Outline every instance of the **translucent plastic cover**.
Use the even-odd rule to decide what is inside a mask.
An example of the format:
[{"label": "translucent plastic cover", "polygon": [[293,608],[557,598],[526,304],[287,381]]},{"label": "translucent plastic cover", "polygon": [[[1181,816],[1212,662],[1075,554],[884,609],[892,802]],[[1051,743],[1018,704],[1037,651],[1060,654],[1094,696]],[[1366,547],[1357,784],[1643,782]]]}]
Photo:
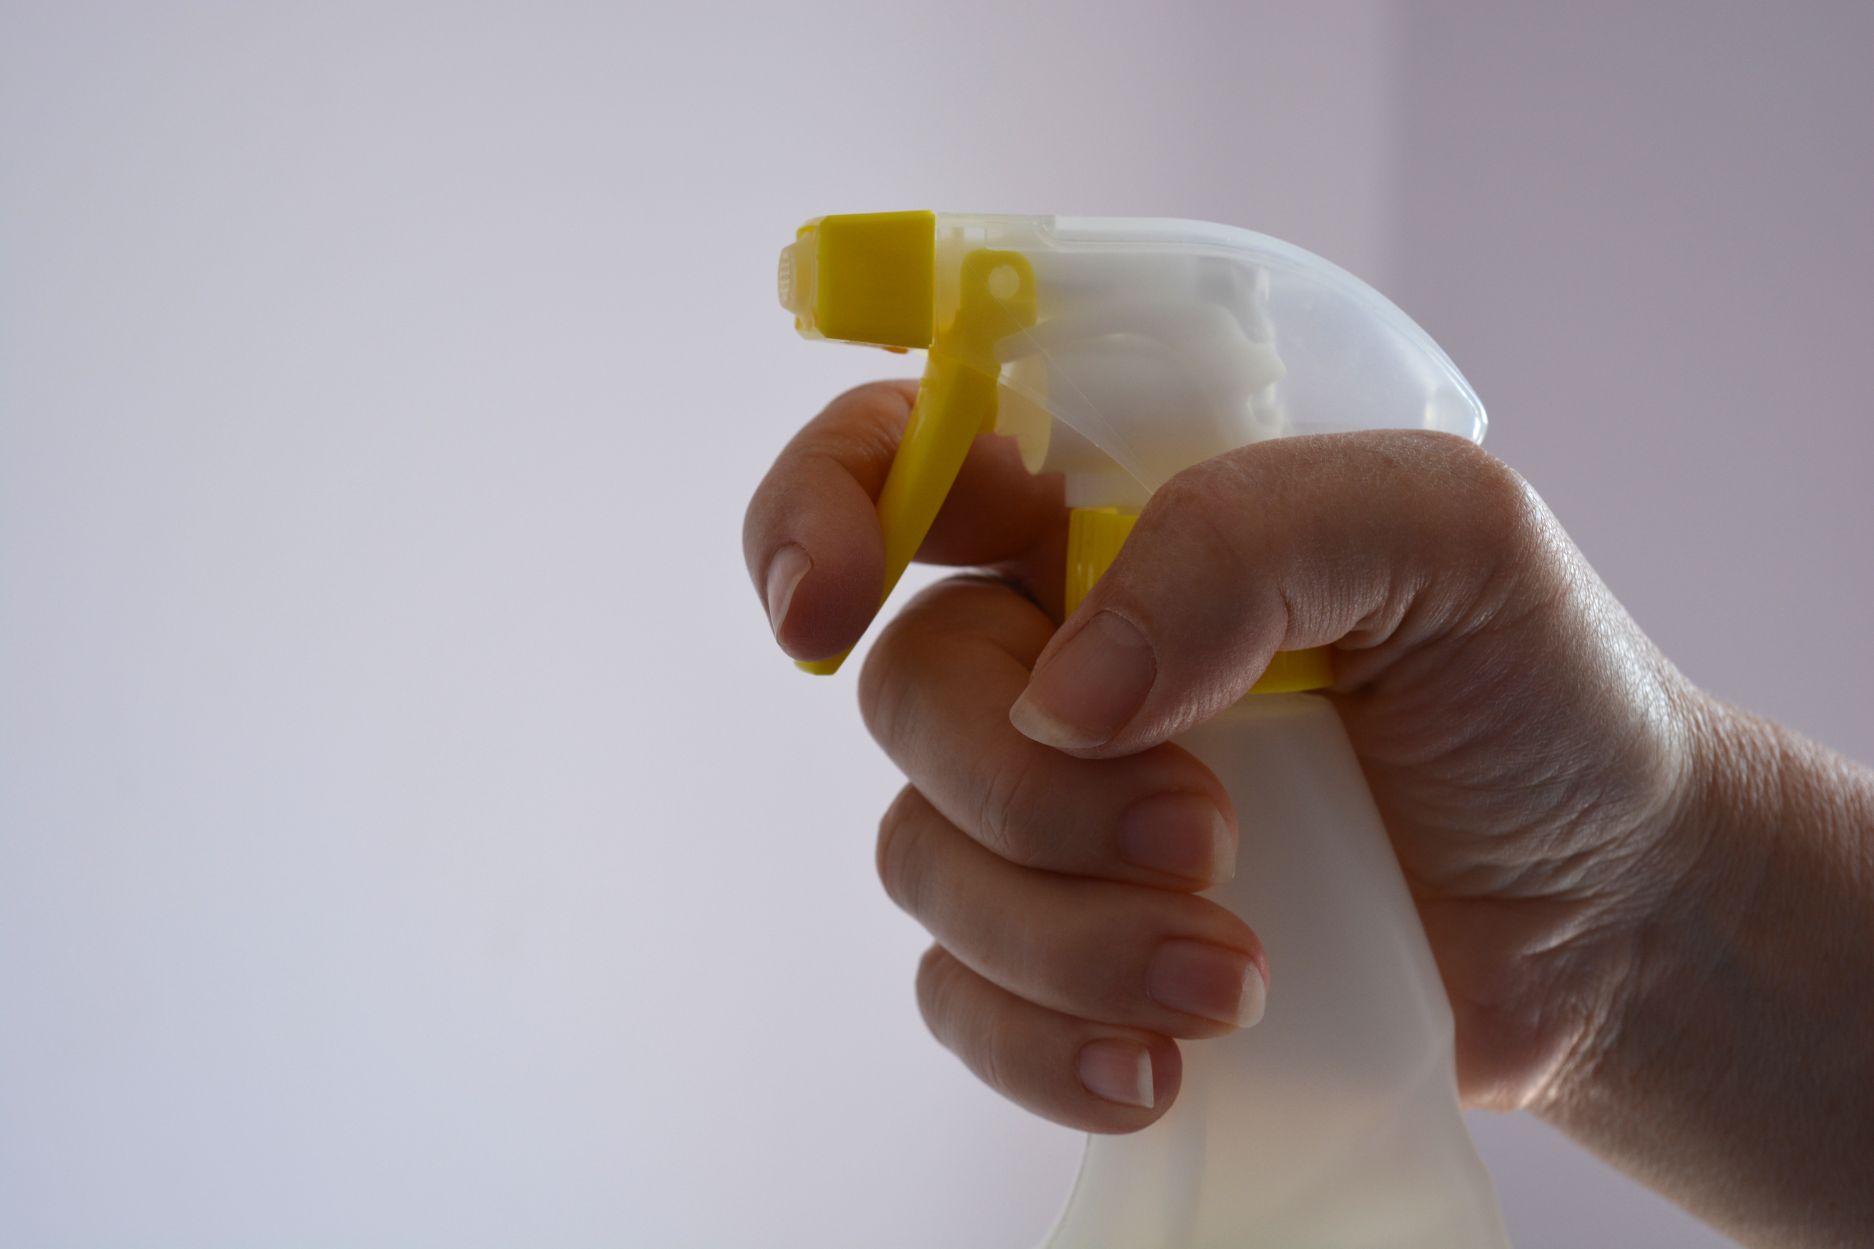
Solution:
[{"label": "translucent plastic cover", "polygon": [[[1032,326],[1010,331],[999,343],[1004,396],[998,428],[1023,438],[1032,465],[1067,472],[1074,503],[1132,503],[1184,467],[1241,445],[1276,437],[1380,428],[1429,428],[1480,441],[1486,424],[1483,405],[1451,360],[1419,326],[1371,286],[1322,258],[1265,235],[1229,227],[1182,220],[937,214],[935,323],[954,316],[962,258],[979,249],[1015,253],[1033,269],[1038,314]],[[1102,489],[1097,478],[1116,469],[1131,481]]]},{"label": "translucent plastic cover", "polygon": [[1183,1086],[1161,1120],[1134,1135],[1090,1136],[1079,1180],[1045,1249],[1508,1249],[1491,1184],[1465,1128],[1456,1087],[1453,1018],[1411,895],[1353,751],[1330,703],[1310,695],[1254,696],[1180,739],[1228,788],[1242,830],[1237,873],[1209,896],[1252,924],[1267,950],[1272,972],[1265,1014],[1257,1026],[1219,1038],[1183,1043]]}]

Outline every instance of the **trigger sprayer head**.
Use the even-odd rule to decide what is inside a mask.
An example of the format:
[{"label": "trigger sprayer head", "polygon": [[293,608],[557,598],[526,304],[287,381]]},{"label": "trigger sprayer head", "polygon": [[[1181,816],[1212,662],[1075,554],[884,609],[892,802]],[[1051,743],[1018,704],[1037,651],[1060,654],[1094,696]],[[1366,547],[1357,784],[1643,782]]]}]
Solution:
[{"label": "trigger sprayer head", "polygon": [[[1189,221],[904,212],[821,216],[803,226],[780,257],[779,294],[802,335],[929,353],[918,396],[876,506],[885,555],[882,592],[888,596],[933,523],[979,432],[1012,435],[1030,471],[1061,473],[1067,506],[1090,516],[1102,509],[1132,513],[1180,470],[1219,454],[1269,438],[1380,428],[1435,429],[1476,439],[1484,433],[1484,409],[1456,367],[1430,337],[1376,290],[1322,259],[1263,234]],[[1087,585],[1119,549],[1116,540],[1083,542]],[[819,673],[837,669],[837,658],[801,666]],[[1083,538],[1100,528],[1083,516]]]}]

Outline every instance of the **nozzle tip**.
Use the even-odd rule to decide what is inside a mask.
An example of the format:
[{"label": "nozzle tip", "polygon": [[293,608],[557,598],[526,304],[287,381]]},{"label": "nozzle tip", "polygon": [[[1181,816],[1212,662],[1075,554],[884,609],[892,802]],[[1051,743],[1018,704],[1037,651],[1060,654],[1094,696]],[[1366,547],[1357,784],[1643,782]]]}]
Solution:
[{"label": "nozzle tip", "polygon": [[781,304],[794,315],[797,331],[809,338],[828,338],[877,346],[924,349],[931,345],[934,295],[935,213],[910,213],[838,214],[813,219],[802,226],[780,256],[776,283]]},{"label": "nozzle tip", "polygon": [[780,254],[777,275],[778,296],[782,307],[793,315],[798,329],[812,336],[814,318],[813,314],[816,258],[813,232],[805,231],[793,242],[783,248]]},{"label": "nozzle tip", "polygon": [[799,310],[795,301],[796,284],[795,275],[795,244],[789,244],[780,252],[778,271],[778,293],[781,306],[785,309],[798,315]]}]

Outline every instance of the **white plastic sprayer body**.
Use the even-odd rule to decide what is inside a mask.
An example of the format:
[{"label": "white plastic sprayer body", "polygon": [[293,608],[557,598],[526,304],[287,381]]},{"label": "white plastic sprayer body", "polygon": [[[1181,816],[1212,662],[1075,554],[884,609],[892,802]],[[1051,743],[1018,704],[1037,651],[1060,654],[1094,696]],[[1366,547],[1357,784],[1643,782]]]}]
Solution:
[{"label": "white plastic sprayer body", "polygon": [[1351,748],[1330,703],[1311,694],[1253,695],[1179,741],[1220,777],[1235,804],[1242,833],[1236,877],[1209,895],[1253,925],[1268,952],[1273,982],[1263,1020],[1250,1030],[1184,1045],[1184,1076],[1178,1099],[1161,1120],[1135,1135],[1089,1137],[1078,1181],[1046,1249],[1502,1249],[1507,1246],[1492,1188],[1460,1114],[1454,1077],[1452,1016],[1416,911]]},{"label": "white plastic sprayer body", "polygon": [[[1268,952],[1273,982],[1265,1015],[1254,1029],[1187,1045],[1179,1100],[1158,1123],[1134,1135],[1090,1137],[1079,1179],[1047,1249],[1500,1249],[1507,1244],[1490,1182],[1467,1133],[1456,1096],[1452,1013],[1413,902],[1356,759],[1332,706],[1316,694],[1256,694],[1180,740],[1225,783],[1237,812],[1241,841],[1235,878],[1210,895],[1254,927]],[[1296,434],[1413,426],[1482,439],[1483,407],[1448,357],[1397,308],[1346,272],[1261,235],[1190,223],[1055,220],[1048,226],[983,226],[986,246],[1018,251],[1034,264],[1038,312],[1035,328],[1005,340],[1001,428],[1020,435],[1039,407],[1053,422],[1041,467],[1066,473],[1069,505],[1135,507],[1180,469],[1244,444]]]},{"label": "white plastic sprayer body", "polygon": [[[1081,1174],[1046,1249],[1497,1249],[1507,1246],[1491,1186],[1465,1128],[1456,1094],[1452,1014],[1412,899],[1335,709],[1317,694],[1256,693],[1180,740],[1227,786],[1243,833],[1234,880],[1210,895],[1249,922],[1265,945],[1273,979],[1263,1021],[1230,1037],[1186,1043],[1179,1100],[1155,1125],[1132,1135],[1090,1137]],[[806,333],[917,347],[926,332],[931,356],[920,401],[879,508],[888,548],[909,559],[979,420],[1018,439],[1030,470],[1063,473],[1070,508],[1137,510],[1180,469],[1267,438],[1385,428],[1434,429],[1479,441],[1486,425],[1482,405],[1446,354],[1399,309],[1354,276],[1300,249],[1248,231],[1186,221],[927,214],[916,244],[928,252],[929,319],[892,334],[826,328],[846,307],[873,308],[831,284],[850,280],[828,260],[815,270],[815,222],[783,258],[783,296]]]}]

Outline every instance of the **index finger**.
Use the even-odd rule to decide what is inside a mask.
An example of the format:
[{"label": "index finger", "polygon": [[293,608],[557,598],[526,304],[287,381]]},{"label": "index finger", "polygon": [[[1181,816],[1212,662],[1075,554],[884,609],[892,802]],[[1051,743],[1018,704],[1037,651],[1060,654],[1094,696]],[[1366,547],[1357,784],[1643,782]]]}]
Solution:
[{"label": "index finger", "polygon": [[[757,488],[744,518],[744,558],[783,651],[798,659],[818,659],[842,653],[857,641],[881,605],[885,554],[875,506],[917,393],[914,382],[889,382],[862,386],[837,397],[788,444]],[[930,564],[1007,566],[1047,603],[1058,600],[1060,561],[1043,557],[1062,542],[1066,520],[1060,478],[1028,473],[1011,439],[978,437],[917,558]]]}]

